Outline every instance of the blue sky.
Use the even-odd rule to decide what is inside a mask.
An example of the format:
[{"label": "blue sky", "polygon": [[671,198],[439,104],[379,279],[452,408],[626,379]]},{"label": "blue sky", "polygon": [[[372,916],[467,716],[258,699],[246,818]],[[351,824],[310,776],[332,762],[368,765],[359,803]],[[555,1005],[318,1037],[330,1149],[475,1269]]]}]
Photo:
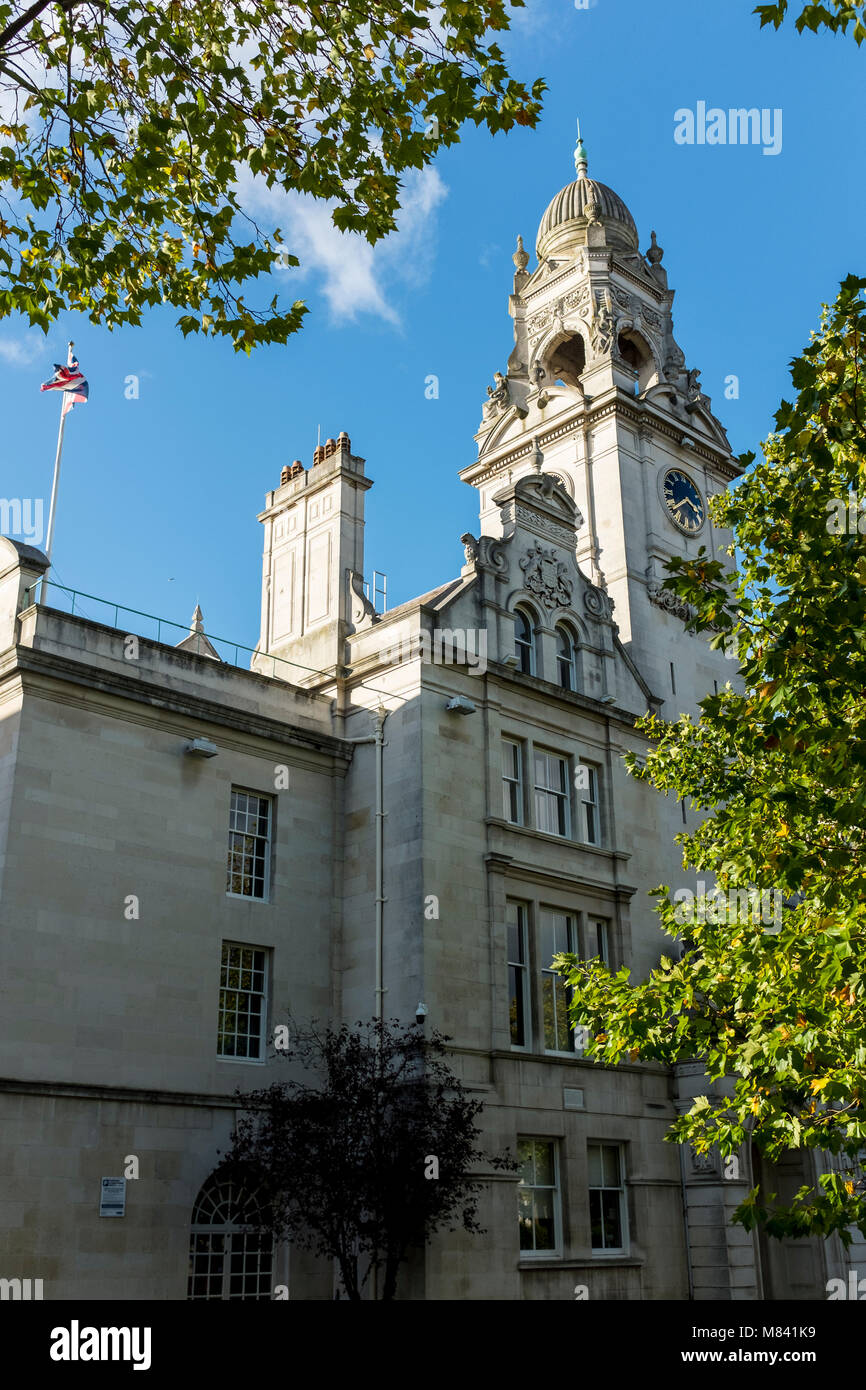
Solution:
[{"label": "blue sky", "polygon": [[[55,549],[56,577],[71,587],[186,623],[198,599],[210,631],[253,646],[258,638],[262,530],[255,517],[284,464],[298,456],[309,466],[319,424],[324,438],[346,429],[376,485],[367,496],[367,575],[375,567],[388,573],[390,607],[459,572],[462,531],[477,528],[477,495],[455,476],[472,459],[485,388],[513,345],[507,306],[516,233],[531,251],[546,203],[572,178],[576,114],[581,118],[591,174],[615,189],[631,208],[645,249],[655,228],[673,289],[676,335],[738,451],[758,445],[789,386],[787,367],[847,272],[863,273],[866,206],[859,136],[865,55],[848,39],[761,30],[747,0],[596,0],[584,11],[571,0],[530,0],[503,44],[516,76],[543,76],[550,88],[540,128],[494,137],[473,128],[408,189],[400,232],[375,251],[333,233],[322,207],[280,208],[273,222],[293,231],[287,241],[305,265],[275,276],[280,293],[309,303],[305,329],[287,348],[258,349],[249,360],[214,342],[181,338],[171,312],[150,313],[142,328],[110,334],[70,314],[48,337],[12,321],[0,321],[0,496],[48,499],[59,403],[37,390],[72,337],[92,395],[68,420]],[[782,152],[768,157],[759,146],[677,145],[674,112],[701,102],[708,106],[782,109]],[[724,400],[724,378],[738,375],[740,399]],[[125,398],[125,379],[139,376],[139,399]],[[428,374],[439,377],[439,398],[424,397]],[[263,283],[257,303],[274,293]]]}]

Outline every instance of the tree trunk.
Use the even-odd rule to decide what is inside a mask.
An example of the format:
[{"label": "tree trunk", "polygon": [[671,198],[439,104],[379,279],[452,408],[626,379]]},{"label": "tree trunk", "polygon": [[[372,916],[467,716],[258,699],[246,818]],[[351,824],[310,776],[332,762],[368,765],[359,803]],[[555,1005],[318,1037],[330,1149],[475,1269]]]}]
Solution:
[{"label": "tree trunk", "polygon": [[384,1282],[382,1296],[383,1301],[390,1301],[394,1299],[396,1292],[397,1278],[402,1256],[395,1253],[389,1253],[386,1259]]},{"label": "tree trunk", "polygon": [[354,1254],[340,1253],[338,1261],[342,1280],[348,1300],[361,1301],[361,1297],[357,1284],[357,1258]]}]

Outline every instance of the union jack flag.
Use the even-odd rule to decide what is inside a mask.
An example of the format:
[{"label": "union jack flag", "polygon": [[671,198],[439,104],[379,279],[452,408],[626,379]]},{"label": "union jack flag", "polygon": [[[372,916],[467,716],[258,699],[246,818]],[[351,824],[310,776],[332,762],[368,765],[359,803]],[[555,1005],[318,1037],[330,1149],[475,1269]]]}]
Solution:
[{"label": "union jack flag", "polygon": [[59,390],[65,393],[61,414],[64,415],[78,403],[84,403],[88,400],[89,390],[88,382],[81,372],[77,358],[69,351],[68,365],[54,364],[55,369],[53,377],[41,385],[40,391]]}]

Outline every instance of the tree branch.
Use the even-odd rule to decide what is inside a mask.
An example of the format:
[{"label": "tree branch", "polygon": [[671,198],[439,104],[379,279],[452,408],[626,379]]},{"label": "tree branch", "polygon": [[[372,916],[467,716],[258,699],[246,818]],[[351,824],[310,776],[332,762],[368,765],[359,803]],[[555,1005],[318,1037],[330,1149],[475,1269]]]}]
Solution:
[{"label": "tree branch", "polygon": [[23,30],[42,13],[53,4],[65,12],[69,11],[77,5],[85,2],[85,0],[36,0],[33,4],[15,19],[10,22],[4,30],[0,32],[0,52]]}]

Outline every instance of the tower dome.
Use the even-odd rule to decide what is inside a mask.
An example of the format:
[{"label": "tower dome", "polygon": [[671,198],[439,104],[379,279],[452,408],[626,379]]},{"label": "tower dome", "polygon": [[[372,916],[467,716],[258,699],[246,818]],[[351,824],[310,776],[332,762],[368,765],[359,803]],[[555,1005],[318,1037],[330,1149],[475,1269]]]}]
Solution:
[{"label": "tower dome", "polygon": [[633,252],[639,249],[638,233],[633,217],[623,200],[608,186],[588,177],[586,151],[579,134],[575,153],[576,179],[565,187],[552,199],[541,220],[536,241],[536,253],[539,260],[569,251],[586,244],[586,227],[591,222],[600,221],[605,229],[607,244],[618,250]]}]

